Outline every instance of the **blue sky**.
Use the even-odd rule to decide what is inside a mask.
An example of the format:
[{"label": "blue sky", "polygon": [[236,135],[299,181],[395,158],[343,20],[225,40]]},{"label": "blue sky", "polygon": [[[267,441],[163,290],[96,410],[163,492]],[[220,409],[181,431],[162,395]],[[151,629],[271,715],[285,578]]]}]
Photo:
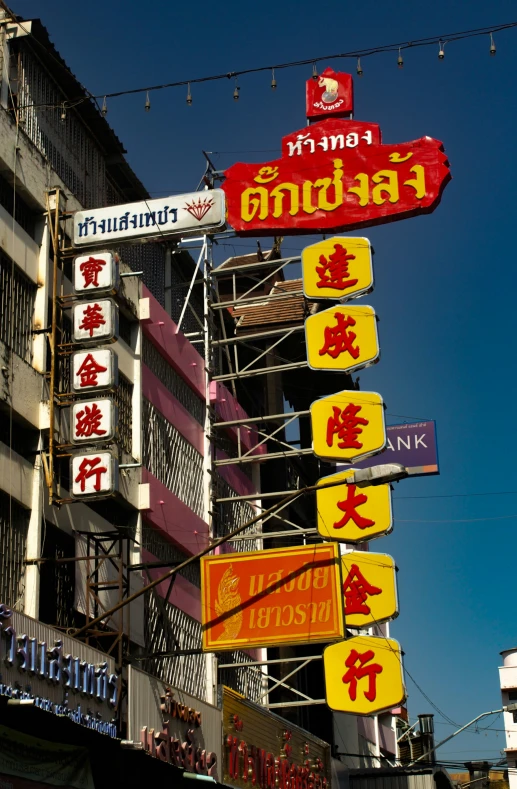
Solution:
[{"label": "blue sky", "polygon": [[[517,435],[514,294],[516,286],[514,236],[516,205],[515,132],[517,121],[515,98],[517,29],[496,34],[497,55],[489,57],[489,36],[446,44],[444,61],[438,61],[438,46],[404,50],[404,69],[398,70],[396,52],[362,59],[364,77],[355,80],[355,118],[380,123],[385,142],[401,142],[427,135],[443,140],[454,176],[434,214],[364,231],[375,247],[376,289],[368,298],[380,317],[381,363],[361,374],[361,387],[382,393],[389,415],[437,420],[441,476],[403,481],[395,490],[395,531],[371,547],[392,554],[397,562],[401,614],[391,631],[403,646],[407,669],[434,704],[460,725],[483,711],[500,707],[498,684],[499,651],[517,645],[512,563],[508,559],[517,547],[517,483],[514,460]],[[354,3],[331,0],[322,5],[302,1],[274,3],[176,3],[91,0],[87,7],[64,0],[12,0],[13,10],[27,18],[40,16],[60,52],[81,82],[97,94],[305,58],[509,22],[517,18],[514,3],[506,0],[479,1],[387,2]],[[269,73],[242,77],[239,102],[232,100],[233,80],[192,86],[193,105],[187,108],[184,88],[150,93],[151,112],[144,112],[145,94],[108,100],[108,119],[127,147],[129,161],[153,195],[194,190],[204,170],[203,148],[221,169],[235,162],[274,159],[282,136],[304,126],[304,83],[312,71],[305,67],[277,71],[278,90],[271,91]],[[465,733],[441,750],[444,759],[499,758],[504,732]],[[411,716],[433,710],[411,680],[407,681]],[[254,240],[236,240],[220,252],[225,256],[254,249]],[[322,60],[319,66],[355,72],[355,62]],[[441,739],[455,729],[436,714],[437,737]],[[287,253],[315,240],[287,239],[283,248]],[[500,716],[491,729],[503,729]]]}]

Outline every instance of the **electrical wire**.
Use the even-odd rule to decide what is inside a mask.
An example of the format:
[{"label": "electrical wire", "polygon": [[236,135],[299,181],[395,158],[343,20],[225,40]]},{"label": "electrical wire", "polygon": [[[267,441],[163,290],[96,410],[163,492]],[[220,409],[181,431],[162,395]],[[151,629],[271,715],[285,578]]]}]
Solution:
[{"label": "electrical wire", "polygon": [[[94,95],[88,92],[88,96],[75,98],[70,101],[79,103],[89,100],[106,99],[180,87],[209,82],[234,79],[246,75],[283,69],[294,68],[316,64],[322,61],[345,59],[365,58],[373,55],[434,45],[438,43],[457,41],[496,33],[517,27],[517,22],[509,22],[498,25],[478,28],[431,36],[410,41],[399,42],[343,52],[309,57],[298,60],[215,74],[146,86],[111,92],[104,92]],[[28,104],[22,108],[43,106],[48,107],[52,105]],[[68,106],[68,102],[55,105],[55,107]],[[61,66],[71,73],[68,68],[58,61]]]}]

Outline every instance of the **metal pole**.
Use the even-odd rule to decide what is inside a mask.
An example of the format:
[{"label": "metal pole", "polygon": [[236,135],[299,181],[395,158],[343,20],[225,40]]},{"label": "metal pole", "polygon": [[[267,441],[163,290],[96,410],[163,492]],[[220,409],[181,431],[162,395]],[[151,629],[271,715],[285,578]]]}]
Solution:
[{"label": "metal pole", "polygon": [[430,755],[440,747],[479,720],[487,716],[503,712],[503,708],[485,712],[477,716],[466,724],[437,744],[429,750],[421,755],[407,766],[410,767]]},{"label": "metal pole", "polygon": [[320,490],[347,484],[345,480],[336,480],[331,482],[310,486],[294,491],[268,509],[260,513],[238,527],[232,532],[216,540],[197,554],[190,557],[163,575],[157,578],[108,610],[69,635],[76,638],[85,634],[89,629],[102,622],[105,618],[110,616],[124,606],[129,604],[145,593],[157,586],[185,567],[200,559],[221,545],[231,540],[246,529],[282,508],[300,496]]},{"label": "metal pole", "polygon": [[49,504],[53,503],[54,463],[54,399],[56,377],[57,345],[56,337],[57,331],[57,321],[58,299],[57,293],[58,281],[59,241],[59,217],[60,189],[55,189],[55,202],[54,217],[51,213],[50,197],[47,192],[47,211],[53,249],[52,307],[51,332],[49,336],[51,356],[51,361],[49,387],[49,440],[47,485],[49,489]]}]

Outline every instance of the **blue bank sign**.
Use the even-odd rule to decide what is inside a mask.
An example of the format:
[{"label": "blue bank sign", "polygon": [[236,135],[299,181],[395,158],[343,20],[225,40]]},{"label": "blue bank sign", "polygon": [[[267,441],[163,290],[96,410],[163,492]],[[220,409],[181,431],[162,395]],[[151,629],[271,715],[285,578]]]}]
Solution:
[{"label": "blue bank sign", "polygon": [[389,426],[386,430],[387,436],[387,444],[381,460],[379,455],[354,464],[357,468],[367,468],[384,462],[395,462],[406,466],[411,476],[435,475],[440,473],[439,469],[435,421],[427,421]]}]

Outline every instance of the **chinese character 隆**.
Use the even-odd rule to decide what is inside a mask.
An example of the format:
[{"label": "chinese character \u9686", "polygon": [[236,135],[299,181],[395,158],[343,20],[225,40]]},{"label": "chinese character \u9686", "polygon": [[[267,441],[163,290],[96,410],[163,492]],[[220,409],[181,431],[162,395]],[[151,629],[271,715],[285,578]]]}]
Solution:
[{"label": "chinese character \u9686", "polygon": [[348,449],[352,448],[359,449],[364,445],[358,439],[360,435],[363,431],[361,425],[365,426],[369,424],[369,420],[359,416],[362,406],[350,403],[343,409],[337,406],[333,406],[333,415],[329,417],[327,424],[327,429],[326,440],[329,447],[333,447],[334,435],[337,435],[339,439],[338,446],[341,449]]}]

